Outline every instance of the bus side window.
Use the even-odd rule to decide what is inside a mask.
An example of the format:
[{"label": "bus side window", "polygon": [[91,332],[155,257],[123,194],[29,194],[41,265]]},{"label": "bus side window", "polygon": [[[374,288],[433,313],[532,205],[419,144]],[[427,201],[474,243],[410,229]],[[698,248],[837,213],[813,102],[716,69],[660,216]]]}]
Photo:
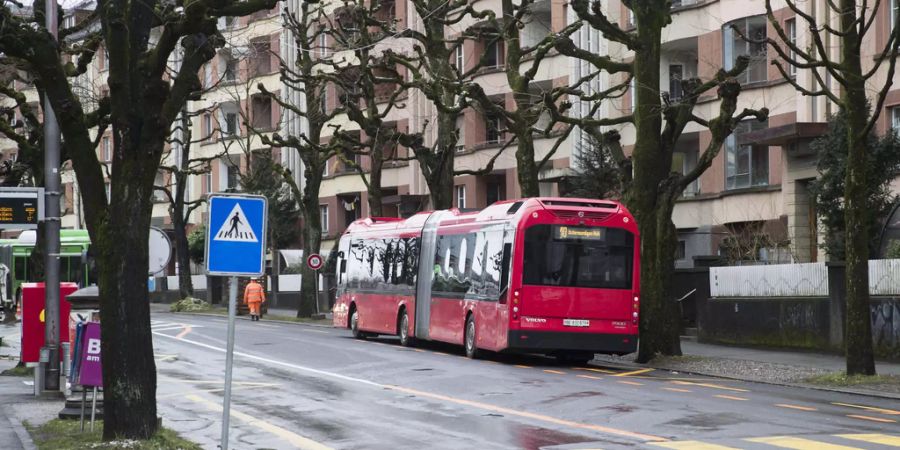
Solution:
[{"label": "bus side window", "polygon": [[15,258],[14,265],[14,279],[21,281],[27,280],[26,265],[26,257],[20,256]]},{"label": "bus side window", "polygon": [[511,252],[511,243],[505,243],[503,247],[503,254],[501,262],[501,271],[500,290],[501,294],[508,286],[510,268]]}]

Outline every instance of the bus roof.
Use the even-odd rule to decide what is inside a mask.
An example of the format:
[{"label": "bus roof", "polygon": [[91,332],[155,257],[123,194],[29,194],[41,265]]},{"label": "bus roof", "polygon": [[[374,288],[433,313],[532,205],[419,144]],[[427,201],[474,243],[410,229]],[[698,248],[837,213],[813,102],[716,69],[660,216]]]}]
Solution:
[{"label": "bus roof", "polygon": [[[582,217],[601,220],[615,214],[630,214],[621,203],[611,200],[588,199],[582,198],[539,197],[531,198],[499,201],[481,210],[460,210],[456,208],[445,210],[449,213],[443,223],[449,221],[455,224],[462,224],[472,222],[485,222],[499,220],[514,220],[524,211],[535,209],[551,210],[558,216],[563,218]],[[412,230],[421,229],[428,218],[434,211],[423,211],[405,219],[399,218],[384,218],[370,217],[357,220],[348,226],[345,233],[354,232],[379,232]]]},{"label": "bus roof", "polygon": [[[82,243],[89,244],[90,242],[89,234],[87,230],[63,229],[60,232],[60,239],[61,243]],[[36,239],[36,230],[26,230],[21,233],[17,239],[11,240],[13,244],[31,246],[35,245]]]}]

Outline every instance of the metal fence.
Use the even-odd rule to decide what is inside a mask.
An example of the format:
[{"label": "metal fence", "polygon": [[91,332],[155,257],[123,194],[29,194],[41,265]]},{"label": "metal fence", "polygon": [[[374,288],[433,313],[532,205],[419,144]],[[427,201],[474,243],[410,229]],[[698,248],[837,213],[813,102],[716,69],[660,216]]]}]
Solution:
[{"label": "metal fence", "polygon": [[[793,264],[754,266],[710,267],[710,296],[715,297],[825,297],[829,295],[828,282],[828,271],[825,263],[810,263],[806,264]],[[900,259],[869,260],[869,276],[870,294],[874,296],[900,296]]]},{"label": "metal fence", "polygon": [[828,275],[825,263],[809,263],[805,264],[794,264],[732,267],[710,267],[710,296],[715,297],[828,297]]}]

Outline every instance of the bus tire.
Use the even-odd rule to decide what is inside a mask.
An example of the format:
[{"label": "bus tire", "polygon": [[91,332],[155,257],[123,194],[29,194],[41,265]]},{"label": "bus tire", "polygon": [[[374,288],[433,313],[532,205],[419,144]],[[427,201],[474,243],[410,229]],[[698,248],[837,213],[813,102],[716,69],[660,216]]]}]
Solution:
[{"label": "bus tire", "polygon": [[367,334],[361,331],[358,323],[359,319],[359,315],[358,311],[354,308],[351,313],[350,322],[350,326],[352,334],[354,338],[363,340],[367,338]]},{"label": "bus tire", "polygon": [[474,315],[470,314],[467,319],[464,337],[464,345],[466,357],[472,359],[477,359],[480,353],[477,347],[476,334],[476,328]]},{"label": "bus tire", "polygon": [[411,347],[414,343],[414,339],[409,336],[409,319],[408,314],[406,308],[402,308],[399,315],[398,324],[398,329],[397,334],[400,340],[400,345],[404,347]]}]

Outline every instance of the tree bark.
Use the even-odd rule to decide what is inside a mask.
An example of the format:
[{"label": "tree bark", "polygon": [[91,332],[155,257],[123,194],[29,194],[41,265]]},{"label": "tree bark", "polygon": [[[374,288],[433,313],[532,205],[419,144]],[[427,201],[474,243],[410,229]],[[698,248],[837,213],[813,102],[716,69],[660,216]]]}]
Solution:
[{"label": "tree bark", "polygon": [[527,131],[523,130],[516,132],[517,138],[517,147],[516,151],[517,167],[517,175],[522,197],[536,197],[540,196],[538,176],[538,169],[534,153],[534,141],[529,125]]},{"label": "tree bark", "polygon": [[637,221],[641,235],[642,263],[640,278],[641,293],[640,320],[640,343],[637,362],[646,362],[658,354],[681,355],[677,315],[672,313],[674,306],[670,297],[671,287],[671,272],[674,266],[675,232],[671,221],[674,199],[663,184],[668,177],[672,162],[672,152],[661,139],[662,121],[662,107],[659,94],[660,79],[661,31],[669,18],[668,1],[654,0],[649,2],[633,2],[634,12],[638,20],[637,37],[640,47],[635,53],[633,68],[636,89],[634,115],[634,123],[637,138],[632,155],[634,177],[626,199],[627,205]]},{"label": "tree bark", "polygon": [[[312,254],[318,254],[321,249],[322,232],[321,225],[321,217],[319,207],[319,192],[321,184],[323,170],[325,162],[321,160],[320,155],[313,154],[304,159],[307,166],[305,173],[305,185],[300,203],[303,211],[304,224],[302,234],[304,258]],[[297,312],[297,317],[310,317],[316,312],[318,296],[316,288],[316,272],[310,269],[304,262],[301,274],[301,285],[300,300]]]},{"label": "tree bark", "polygon": [[841,15],[842,29],[845,33],[841,43],[842,63],[842,73],[846,80],[846,86],[841,95],[846,109],[848,125],[848,152],[844,194],[846,242],[846,297],[847,319],[845,337],[847,374],[875,375],[875,370],[869,292],[868,260],[869,246],[868,227],[865,218],[869,213],[866,188],[867,180],[867,137],[865,132],[869,116],[865,82],[863,78],[859,52],[860,38],[856,22],[856,0],[841,0],[841,9],[846,12]]}]

